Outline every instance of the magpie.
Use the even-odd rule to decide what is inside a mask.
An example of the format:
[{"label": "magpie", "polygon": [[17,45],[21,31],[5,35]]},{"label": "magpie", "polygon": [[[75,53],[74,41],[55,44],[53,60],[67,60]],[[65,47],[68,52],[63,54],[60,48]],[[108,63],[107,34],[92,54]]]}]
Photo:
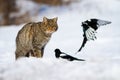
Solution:
[{"label": "magpie", "polygon": [[58,58],[67,59],[65,60],[72,61],[76,60],[79,61],[86,61],[83,59],[79,59],[65,53],[60,51],[60,49],[55,49],[55,57]]},{"label": "magpie", "polygon": [[87,41],[92,40],[98,39],[97,38],[95,34],[97,33],[96,30],[101,26],[102,26],[112,23],[110,21],[102,20],[94,18],[93,19],[87,20],[81,23],[83,24],[81,25],[83,28],[83,36],[84,38],[82,44],[80,48],[77,52],[80,52],[85,45]]}]

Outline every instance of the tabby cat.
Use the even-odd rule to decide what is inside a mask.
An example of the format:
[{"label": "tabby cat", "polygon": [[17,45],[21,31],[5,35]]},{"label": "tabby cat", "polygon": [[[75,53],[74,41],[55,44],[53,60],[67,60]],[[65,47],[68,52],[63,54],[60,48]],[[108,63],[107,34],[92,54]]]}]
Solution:
[{"label": "tabby cat", "polygon": [[44,49],[46,45],[50,39],[53,32],[54,34],[55,30],[56,32],[58,28],[57,21],[58,18],[57,17],[52,19],[47,19],[49,18],[44,17],[42,22],[36,22],[38,23],[32,22],[27,24],[23,26],[23,28],[19,31],[17,36],[16,39],[16,49],[15,53],[16,59],[20,58],[21,57],[27,57],[31,56],[39,58],[43,57],[44,51]]}]

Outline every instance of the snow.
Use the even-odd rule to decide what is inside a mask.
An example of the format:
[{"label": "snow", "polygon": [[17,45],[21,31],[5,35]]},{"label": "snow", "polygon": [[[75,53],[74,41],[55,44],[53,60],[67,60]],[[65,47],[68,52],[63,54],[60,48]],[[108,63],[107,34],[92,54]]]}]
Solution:
[{"label": "snow", "polygon": [[[120,71],[120,53],[119,55],[120,49],[120,44],[119,46],[120,38],[120,31],[119,33],[120,27],[119,28],[120,22],[119,23],[120,14],[120,0],[81,0],[81,2],[71,4],[70,6],[54,7],[46,7],[45,5],[45,8],[41,14],[40,12],[40,15],[36,17],[35,21],[41,21],[43,16],[47,16],[48,18],[57,17],[58,17],[58,23],[59,27],[58,31],[54,33],[50,41],[47,45],[45,49],[45,53],[43,58],[39,59],[33,57],[27,58],[22,58],[16,61],[15,60],[15,40],[17,33],[22,27],[24,24],[19,25],[3,26],[0,27],[0,80],[89,80],[120,80],[120,75],[119,77]],[[81,24],[81,22],[91,18],[96,18],[111,21],[112,23],[108,25],[100,27],[97,32],[97,40],[93,41],[89,41],[86,45],[82,50],[82,51],[77,54],[74,53],[79,49],[79,48],[82,43],[83,35]],[[67,60],[56,59],[54,55],[54,49],[55,49],[60,47],[61,51],[62,51],[79,58],[85,59],[87,61],[80,62],[76,61],[72,62],[66,61]],[[30,10],[30,5],[29,8]]]}]

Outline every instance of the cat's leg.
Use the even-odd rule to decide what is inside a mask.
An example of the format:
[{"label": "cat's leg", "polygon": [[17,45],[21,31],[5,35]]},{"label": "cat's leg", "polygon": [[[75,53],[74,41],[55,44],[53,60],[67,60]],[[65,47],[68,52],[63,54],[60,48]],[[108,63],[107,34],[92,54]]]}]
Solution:
[{"label": "cat's leg", "polygon": [[33,51],[32,54],[33,57],[42,58],[43,57],[45,45],[44,46],[40,48],[38,47],[34,47],[32,51]]},{"label": "cat's leg", "polygon": [[42,53],[41,49],[35,48],[34,48],[32,56],[34,57],[41,58],[42,57]]},{"label": "cat's leg", "polygon": [[44,49],[45,47],[44,45],[41,49],[41,55],[43,58],[44,53]]},{"label": "cat's leg", "polygon": [[32,54],[34,54],[32,49],[30,50],[26,53],[25,57],[29,57],[34,55]]},{"label": "cat's leg", "polygon": [[15,53],[15,57],[16,61],[20,56],[21,58],[21,53],[20,55],[21,51],[16,50]]},{"label": "cat's leg", "polygon": [[15,53],[15,57],[17,61],[18,58],[25,57],[25,51],[23,50],[16,50]]}]

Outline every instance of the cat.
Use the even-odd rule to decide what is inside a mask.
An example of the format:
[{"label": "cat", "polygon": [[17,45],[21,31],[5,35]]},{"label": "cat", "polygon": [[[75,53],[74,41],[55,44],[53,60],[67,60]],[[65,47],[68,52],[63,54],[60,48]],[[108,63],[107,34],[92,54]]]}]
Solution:
[{"label": "cat", "polygon": [[42,58],[44,53],[44,49],[46,45],[50,39],[52,34],[53,33],[57,31],[58,27],[57,20],[58,20],[57,16],[56,18],[49,19],[45,17],[43,17],[43,21],[41,22],[31,22],[23,26],[23,27],[18,33],[16,39],[16,48],[15,55],[16,59],[20,58],[21,57],[27,57],[31,56],[39,58]]}]

